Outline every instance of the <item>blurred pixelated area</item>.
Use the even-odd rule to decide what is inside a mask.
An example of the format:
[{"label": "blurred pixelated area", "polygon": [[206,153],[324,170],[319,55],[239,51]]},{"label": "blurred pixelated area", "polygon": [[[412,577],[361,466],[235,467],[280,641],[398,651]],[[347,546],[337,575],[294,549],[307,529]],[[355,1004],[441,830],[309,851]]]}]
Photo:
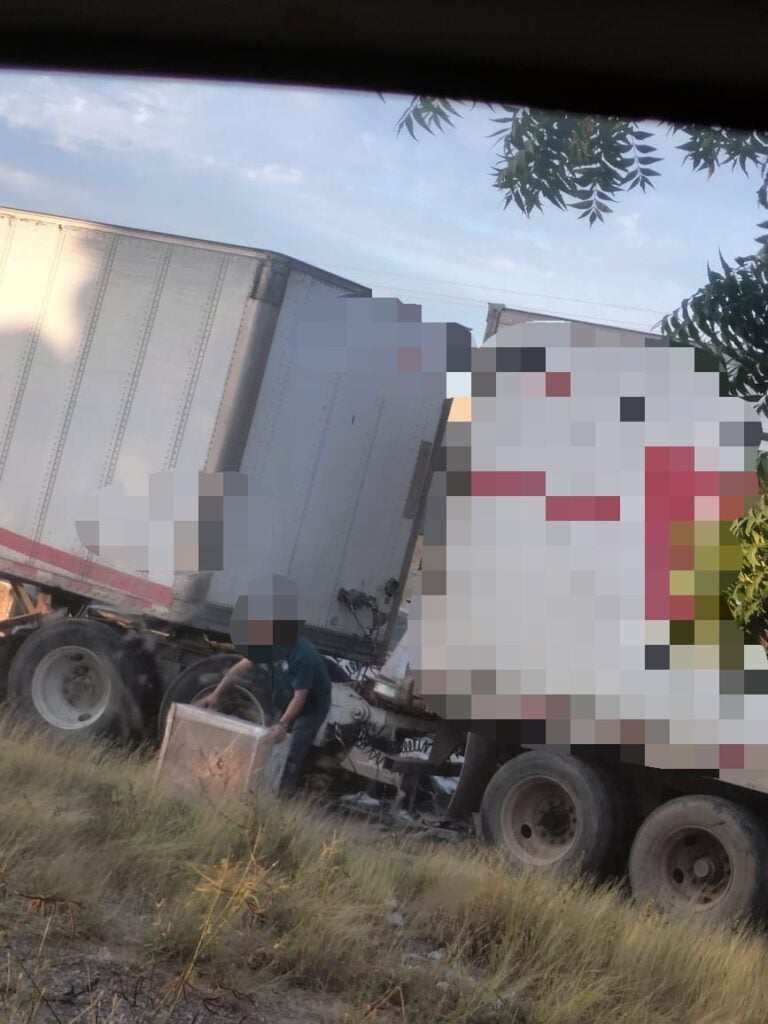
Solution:
[{"label": "blurred pixelated area", "polygon": [[503,327],[481,347],[449,352],[447,381],[452,406],[439,467],[432,483],[425,520],[421,588],[411,622],[411,659],[422,695],[438,714],[500,730],[523,746],[546,744],[566,750],[598,744],[619,747],[625,759],[656,766],[727,771],[768,768],[768,665],[761,645],[746,643],[723,597],[741,565],[741,549],[730,528],[759,495],[755,466],[762,424],[749,404],[728,395],[725,377],[705,354],[686,348],[670,348],[657,336],[568,322],[540,321]]},{"label": "blurred pixelated area", "polygon": [[306,612],[299,590],[293,581],[279,574],[252,579],[248,592],[240,596],[234,605],[230,621],[230,639],[240,655],[258,664],[265,660],[265,650],[271,645],[285,657],[281,648],[290,648],[295,642],[305,618]]},{"label": "blurred pixelated area", "polygon": [[446,365],[453,351],[465,349],[470,342],[469,332],[457,324],[423,323],[421,306],[387,298],[345,300],[336,298],[317,299],[296,330],[295,364],[318,375],[337,374],[343,376],[345,388],[352,390],[357,396],[376,400],[385,397],[398,400],[405,405],[416,399],[444,399]]},{"label": "blurred pixelated area", "polygon": [[175,470],[153,473],[132,488],[116,483],[91,496],[88,502],[91,517],[77,521],[76,528],[81,542],[92,555],[153,575],[191,573],[222,570],[236,566],[246,558],[259,565],[272,546],[274,507],[265,495],[256,490],[246,474],[235,472],[212,473]]},{"label": "blurred pixelated area", "polygon": [[[293,309],[278,321],[255,392],[235,402],[222,389],[203,393],[201,383],[190,406],[189,428],[210,447],[182,444],[176,465],[168,461],[169,447],[144,434],[121,447],[112,480],[91,481],[92,491],[76,517],[75,530],[91,559],[83,572],[102,560],[167,585],[172,615],[186,622],[226,629],[236,596],[257,594],[251,577],[289,577],[299,589],[309,626],[346,636],[363,631],[364,644],[383,646],[390,610],[409,571],[402,555],[412,547],[430,463],[444,413],[446,393],[446,355],[469,343],[470,333],[459,325],[423,322],[421,307],[392,299],[341,295],[305,282]],[[234,429],[226,426],[234,408],[251,410]],[[338,603],[342,591],[365,603],[362,609]],[[238,432],[238,445],[216,443],[216,436]],[[231,468],[222,469],[215,454],[226,449]]]}]

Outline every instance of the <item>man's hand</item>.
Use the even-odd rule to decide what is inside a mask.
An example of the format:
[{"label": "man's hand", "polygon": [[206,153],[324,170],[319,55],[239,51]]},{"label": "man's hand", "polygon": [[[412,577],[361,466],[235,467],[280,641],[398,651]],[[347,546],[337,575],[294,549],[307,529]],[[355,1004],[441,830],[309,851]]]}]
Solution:
[{"label": "man's hand", "polygon": [[237,663],[228,670],[215,688],[209,693],[201,697],[194,702],[195,706],[205,709],[214,710],[216,709],[226,691],[237,681],[240,676],[246,672],[252,667],[250,661],[242,657]]},{"label": "man's hand", "polygon": [[276,723],[270,730],[270,734],[272,735],[274,743],[277,744],[281,743],[287,738],[287,728],[281,723]]},{"label": "man's hand", "polygon": [[219,693],[215,690],[197,699],[194,703],[199,708],[211,710],[215,710],[219,702]]}]

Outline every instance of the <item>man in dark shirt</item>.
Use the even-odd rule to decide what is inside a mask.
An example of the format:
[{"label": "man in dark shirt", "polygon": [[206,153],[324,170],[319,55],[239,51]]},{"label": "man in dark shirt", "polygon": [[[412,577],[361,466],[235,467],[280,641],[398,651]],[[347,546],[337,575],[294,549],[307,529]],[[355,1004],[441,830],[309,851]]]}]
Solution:
[{"label": "man in dark shirt", "polygon": [[[314,739],[330,709],[332,688],[332,682],[325,662],[316,647],[299,632],[300,622],[251,621],[247,625],[249,655],[253,652],[260,662],[274,665],[285,658],[288,665],[288,675],[293,695],[272,730],[276,743],[283,742],[290,731],[291,742],[281,781],[281,792],[290,792],[295,790]],[[217,706],[223,693],[251,668],[253,661],[244,657],[227,672],[213,692],[199,702],[199,706],[213,708]]]}]

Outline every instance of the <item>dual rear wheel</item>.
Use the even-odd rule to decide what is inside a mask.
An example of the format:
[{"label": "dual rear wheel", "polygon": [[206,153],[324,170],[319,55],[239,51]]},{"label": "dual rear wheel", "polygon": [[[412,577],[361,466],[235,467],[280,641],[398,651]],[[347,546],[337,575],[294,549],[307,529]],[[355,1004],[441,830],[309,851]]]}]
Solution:
[{"label": "dual rear wheel", "polygon": [[160,698],[156,678],[143,655],[132,642],[132,637],[101,622],[84,619],[65,619],[46,623],[24,640],[11,660],[7,678],[7,695],[12,715],[38,726],[63,739],[110,739],[125,740],[142,738],[157,709]]},{"label": "dual rear wheel", "polygon": [[[136,644],[136,636],[95,620],[67,619],[46,623],[24,640],[11,660],[7,683],[7,694],[12,716],[66,740],[102,739],[123,741],[144,739],[158,722],[161,735],[172,703],[192,704],[212,691],[229,668],[241,659],[237,655],[217,654],[204,658],[183,670],[162,696],[158,675]],[[220,711],[262,725],[270,724],[274,715],[270,674],[263,666],[255,666],[225,695]]]},{"label": "dual rear wheel", "polygon": [[492,778],[483,797],[480,816],[483,835],[504,851],[512,868],[561,873],[578,871],[597,876],[621,870],[627,865],[633,895],[666,911],[683,911],[706,915],[707,919],[754,919],[764,917],[768,908],[768,837],[759,819],[747,810],[720,797],[701,795],[677,797],[659,806],[643,820],[629,848],[622,796],[605,769],[572,757],[534,750],[505,763]]},{"label": "dual rear wheel", "polygon": [[768,839],[761,821],[748,810],[719,797],[694,795],[679,797],[659,806],[642,823],[633,842],[629,860],[629,875],[634,895],[652,901],[665,910],[685,910],[714,919],[764,919],[768,906]]}]

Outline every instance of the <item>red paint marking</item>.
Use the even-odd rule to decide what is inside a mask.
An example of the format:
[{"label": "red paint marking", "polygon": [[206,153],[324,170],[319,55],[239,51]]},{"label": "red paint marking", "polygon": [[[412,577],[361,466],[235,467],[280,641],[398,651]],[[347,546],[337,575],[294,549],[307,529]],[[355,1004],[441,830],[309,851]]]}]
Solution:
[{"label": "red paint marking", "polygon": [[744,746],[739,744],[721,744],[719,748],[719,767],[722,769],[744,769]]},{"label": "red paint marking", "polygon": [[666,474],[673,472],[677,473],[689,471],[693,473],[695,466],[695,455],[693,447],[682,447],[652,446],[646,448],[646,472],[660,471]]},{"label": "red paint marking", "polygon": [[647,592],[646,593],[646,606],[645,617],[647,621],[671,621],[673,618],[671,611],[670,597],[656,596]]},{"label": "red paint marking", "polygon": [[0,546],[16,551],[30,559],[41,561],[60,569],[70,575],[81,578],[87,577],[107,587],[156,604],[169,605],[173,595],[172,588],[96,563],[89,563],[84,559],[43,543],[35,543],[32,539],[0,527]]},{"label": "red paint marking", "polygon": [[755,473],[742,471],[726,471],[722,472],[710,471],[699,471],[694,474],[694,481],[693,486],[696,496],[740,497],[757,497],[759,490]]},{"label": "red paint marking", "polygon": [[693,545],[674,545],[671,549],[669,557],[669,566],[670,570],[695,570],[695,550]]},{"label": "red paint marking", "polygon": [[694,521],[694,501],[693,496],[674,496],[670,495],[660,496],[646,495],[645,509],[646,517],[646,523],[667,524],[673,521],[680,522]]},{"label": "red paint marking", "polygon": [[[670,615],[664,617],[676,621],[694,621],[696,617],[695,610],[695,596],[691,595],[673,595],[668,598]],[[667,579],[667,587],[670,583]]]},{"label": "red paint marking", "polygon": [[569,372],[547,372],[545,375],[545,393],[547,397],[569,397],[571,394],[571,377]]},{"label": "red paint marking", "polygon": [[688,495],[681,495],[677,496],[671,496],[669,502],[669,510],[670,520],[676,522],[689,522],[695,520],[695,498]]},{"label": "red paint marking", "polygon": [[547,496],[546,501],[546,520],[551,521],[618,521],[620,517],[620,498],[613,496]]},{"label": "red paint marking", "polygon": [[668,495],[667,486],[669,475],[668,471],[650,470],[646,468],[645,481],[645,492],[646,498],[654,498],[663,499]]},{"label": "red paint marking", "polygon": [[695,495],[700,497],[707,496],[720,496],[722,492],[721,487],[721,473],[714,471],[699,471],[694,474],[693,491]]},{"label": "red paint marking", "polygon": [[616,496],[546,496],[546,473],[537,471],[473,471],[471,475],[471,496],[513,497],[526,496],[545,497],[546,519],[550,521],[618,521],[620,517],[620,498]]},{"label": "red paint marking", "polygon": [[751,503],[750,497],[740,496],[720,497],[719,508],[719,515],[720,521],[732,521],[742,517],[747,511],[748,507]]},{"label": "red paint marking", "polygon": [[471,496],[545,496],[546,476],[544,472],[506,471],[473,471],[471,475]]},{"label": "red paint marking", "polygon": [[689,498],[690,509],[683,510],[681,517],[673,515],[670,493],[671,477],[678,474],[693,481],[695,454],[693,448],[654,447],[645,447],[645,616],[648,621],[668,621],[671,617],[670,578],[671,558],[669,528],[673,520],[691,521],[693,517],[694,504],[692,494]]},{"label": "red paint marking", "polygon": [[[650,583],[654,585],[654,590],[660,597],[663,593],[669,598],[669,566],[667,561],[661,568],[657,565],[646,568],[646,583]],[[654,561],[659,562],[660,558],[657,557]]]},{"label": "red paint marking", "polygon": [[655,518],[646,518],[646,537],[658,545],[668,544],[670,539],[670,523],[660,518]]},{"label": "red paint marking", "polygon": [[673,596],[669,595],[669,573],[672,568],[693,568],[693,548],[689,545],[671,545],[669,531],[672,522],[693,523],[699,520],[729,522],[743,515],[751,501],[758,493],[756,474],[745,471],[695,471],[695,448],[689,447],[647,447],[645,454],[645,594],[646,618],[652,620],[669,618],[691,620],[695,619],[695,598],[687,595]]},{"label": "red paint marking", "polygon": [[754,498],[759,495],[759,489],[756,472],[724,472],[720,474],[720,497],[737,497]]}]

